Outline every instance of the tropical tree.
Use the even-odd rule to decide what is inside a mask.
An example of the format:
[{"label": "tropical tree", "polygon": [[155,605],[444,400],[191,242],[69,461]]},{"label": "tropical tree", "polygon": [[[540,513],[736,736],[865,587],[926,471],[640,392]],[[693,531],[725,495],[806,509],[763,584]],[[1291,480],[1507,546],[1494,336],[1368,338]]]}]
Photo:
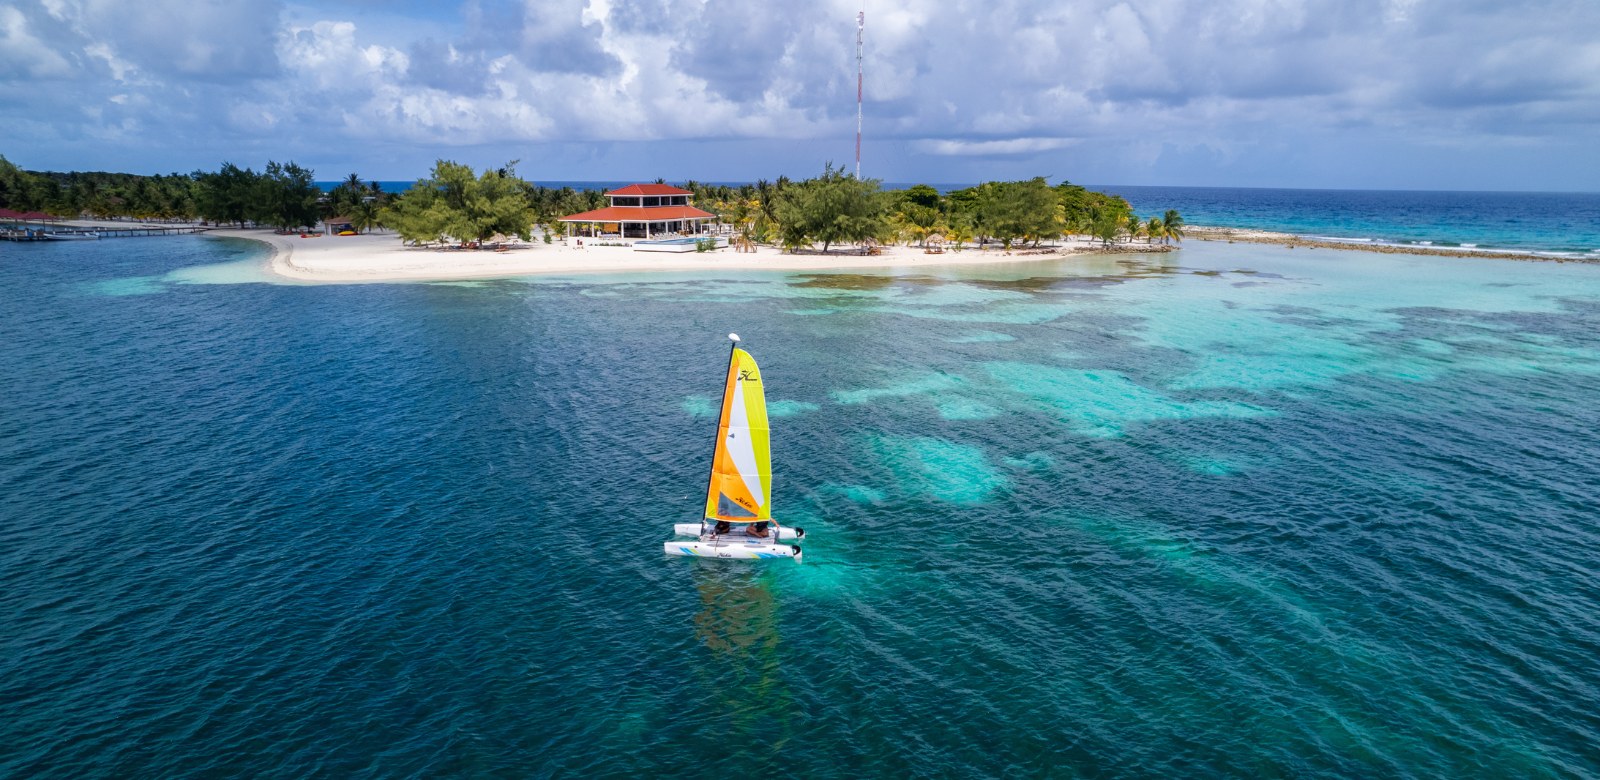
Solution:
[{"label": "tropical tree", "polygon": [[31,191],[35,184],[35,177],[24,171],[0,154],[0,207],[23,211],[33,210],[39,205],[32,200]]},{"label": "tropical tree", "polygon": [[1130,243],[1137,239],[1144,231],[1144,223],[1143,219],[1136,215],[1130,213],[1126,218],[1123,228],[1128,234]]},{"label": "tropical tree", "polygon": [[358,203],[350,210],[349,217],[353,228],[358,232],[366,232],[374,228],[382,226],[381,209],[374,201],[368,200]]},{"label": "tropical tree", "polygon": [[759,205],[752,199],[736,195],[726,204],[724,211],[725,218],[732,226],[737,233],[747,234],[755,215],[759,212]]},{"label": "tropical tree", "polygon": [[247,213],[257,223],[270,225],[285,230],[314,225],[318,219],[317,199],[320,193],[313,180],[314,173],[311,169],[303,168],[292,162],[281,164],[270,160],[265,171],[254,183]]},{"label": "tropical tree", "polygon": [[917,184],[899,193],[899,196],[904,203],[936,210],[940,208],[942,199],[938,190],[926,184]]},{"label": "tropical tree", "polygon": [[1057,219],[1057,198],[1043,178],[1037,177],[1031,180],[1014,182],[990,182],[980,185],[977,201],[977,225],[985,233],[999,240],[1008,250],[1015,240],[1027,240],[1037,244],[1040,239],[1059,234]]},{"label": "tropical tree", "polygon": [[829,162],[821,176],[782,188],[776,212],[780,240],[787,249],[792,250],[821,241],[825,253],[835,243],[860,242],[880,237],[887,222],[884,217],[886,208],[880,183],[877,179],[859,180]]},{"label": "tropical tree", "polygon": [[909,238],[917,241],[919,246],[924,246],[927,238],[935,232],[935,227],[938,222],[940,215],[936,208],[916,203],[905,203],[896,217],[904,234]]},{"label": "tropical tree", "polygon": [[259,175],[249,168],[241,169],[230,162],[224,162],[217,172],[197,172],[193,175],[200,184],[196,197],[198,214],[206,220],[217,223],[230,223],[242,226],[256,210],[253,206]]},{"label": "tropical tree", "polygon": [[352,173],[319,199],[323,219],[346,216],[353,217],[357,206],[362,203],[370,201],[374,197],[370,191],[368,185],[361,180],[358,174]]},{"label": "tropical tree", "polygon": [[1090,216],[1089,227],[1089,234],[1093,237],[1102,240],[1102,247],[1108,247],[1119,237],[1124,221],[1120,212],[1112,208],[1100,208],[1093,211]]},{"label": "tropical tree", "polygon": [[974,232],[969,218],[958,215],[951,218],[945,232],[946,239],[951,242],[953,250],[957,252],[962,251],[964,243],[973,239]]},{"label": "tropical tree", "polygon": [[1163,218],[1163,240],[1175,240],[1180,242],[1184,236],[1184,220],[1177,210],[1167,210]]},{"label": "tropical tree", "polygon": [[531,240],[533,216],[522,180],[515,176],[514,161],[497,170],[486,170],[480,177],[469,166],[439,159],[429,178],[421,179],[388,208],[380,212],[380,219],[399,233],[403,240],[428,244],[451,237],[464,245],[485,240],[497,234],[515,235],[525,241]]},{"label": "tropical tree", "polygon": [[1153,242],[1155,239],[1164,237],[1164,223],[1161,217],[1150,217],[1146,224],[1144,232],[1147,244]]}]

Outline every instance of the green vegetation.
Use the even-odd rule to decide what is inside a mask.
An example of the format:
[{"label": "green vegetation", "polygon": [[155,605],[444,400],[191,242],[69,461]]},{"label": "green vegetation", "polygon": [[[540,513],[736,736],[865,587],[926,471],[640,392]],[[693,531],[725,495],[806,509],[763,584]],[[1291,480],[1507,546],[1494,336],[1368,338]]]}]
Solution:
[{"label": "green vegetation", "polygon": [[1061,235],[1064,227],[1064,210],[1055,194],[1041,176],[1024,182],[992,182],[979,185],[974,223],[983,234],[998,240],[1008,249],[1017,241],[1027,241],[1037,245],[1041,240]]},{"label": "green vegetation", "polygon": [[686,182],[698,206],[717,214],[734,229],[733,246],[744,247],[773,242],[791,251],[814,247],[826,251],[838,245],[902,242],[922,246],[939,239],[956,252],[975,240],[981,245],[996,243],[1006,250],[1074,236],[1094,237],[1107,247],[1124,242],[1181,239],[1182,218],[1175,211],[1147,219],[1138,218],[1124,198],[1066,183],[1051,188],[1043,177],[1011,182],[991,182],[941,195],[934,187],[920,184],[903,190],[884,191],[876,180],[859,181],[829,163],[819,177],[794,183],[784,178],[736,187]]},{"label": "green vegetation", "polygon": [[124,216],[156,220],[187,220],[196,218],[196,183],[192,175],[175,173],[170,175],[144,176],[131,174],[96,172],[78,172],[68,173],[24,171],[0,156],[0,207],[20,211],[36,211],[69,216],[84,214],[107,217]]},{"label": "green vegetation", "polygon": [[52,182],[40,176],[22,170],[0,155],[0,208],[8,208],[19,211],[30,211],[41,210],[52,204],[56,193]]},{"label": "green vegetation", "polygon": [[252,217],[253,207],[251,200],[257,190],[255,183],[258,177],[253,171],[240,169],[231,163],[224,163],[219,171],[212,173],[197,173],[194,178],[196,186],[194,215],[222,224],[242,225]]},{"label": "green vegetation", "polygon": [[384,223],[393,228],[406,241],[425,244],[453,239],[463,245],[479,244],[497,235],[516,236],[525,241],[531,240],[534,215],[527,196],[527,183],[515,176],[514,161],[497,170],[486,170],[478,177],[469,166],[439,159],[435,164],[431,177],[420,180],[380,215]]},{"label": "green vegetation", "polygon": [[203,221],[236,226],[272,226],[284,230],[310,227],[326,217],[348,217],[359,231],[381,226],[378,214],[386,197],[374,182],[363,185],[355,174],[326,195],[313,184],[313,171],[293,163],[269,162],[261,174],[225,161],[217,171],[148,176],[121,173],[87,172],[26,172],[0,156],[0,207],[21,211],[39,211],[65,216],[172,221]]},{"label": "green vegetation", "polygon": [[[260,225],[290,230],[333,218],[347,220],[359,233],[388,226],[410,242],[478,245],[498,235],[530,240],[536,228],[548,244],[559,229],[558,217],[606,206],[603,191],[543,187],[517,178],[514,163],[478,174],[467,166],[443,160],[403,195],[389,195],[352,172],[325,194],[312,185],[312,171],[292,163],[269,162],[261,174],[225,161],[217,171],[151,176],[108,173],[42,173],[22,170],[0,156],[0,208],[77,216],[206,221],[237,226]],[[753,251],[758,244],[776,244],[793,251],[902,242],[922,246],[938,243],[960,252],[968,246],[1034,247],[1066,237],[1088,237],[1108,248],[1120,243],[1169,244],[1184,237],[1185,220],[1173,209],[1159,216],[1139,217],[1124,198],[1064,182],[1052,187],[1042,178],[983,184],[942,194],[926,184],[885,192],[878,180],[860,180],[829,163],[818,177],[794,182],[785,177],[738,186],[685,182],[695,205],[719,216],[733,230],[728,243],[740,251]]]},{"label": "green vegetation", "polygon": [[[1162,220],[1162,236],[1164,240],[1174,240],[1181,241],[1184,236],[1183,229],[1185,222],[1177,210],[1167,210]],[[1153,223],[1156,218],[1151,218]]]},{"label": "green vegetation", "polygon": [[804,181],[790,189],[779,202],[776,215],[779,237],[783,245],[791,250],[821,242],[825,253],[832,244],[849,242],[860,243],[880,237],[886,226],[886,203],[877,180],[859,180],[848,174],[842,168],[836,169],[829,163],[821,177]]},{"label": "green vegetation", "polygon": [[[264,172],[259,174],[226,162],[216,173],[196,172],[191,175],[194,209],[183,218],[197,218],[216,223],[242,226],[249,224],[272,226],[285,231],[312,227],[327,214],[322,193],[313,182],[313,172],[292,162],[281,164],[270,160]],[[138,214],[101,214],[97,216],[131,216],[139,218]]]},{"label": "green vegetation", "polygon": [[256,181],[250,202],[253,220],[259,224],[265,224],[285,230],[316,225],[320,217],[317,206],[320,191],[313,182],[312,171],[301,167],[292,162],[284,164],[269,161],[266,170]]}]

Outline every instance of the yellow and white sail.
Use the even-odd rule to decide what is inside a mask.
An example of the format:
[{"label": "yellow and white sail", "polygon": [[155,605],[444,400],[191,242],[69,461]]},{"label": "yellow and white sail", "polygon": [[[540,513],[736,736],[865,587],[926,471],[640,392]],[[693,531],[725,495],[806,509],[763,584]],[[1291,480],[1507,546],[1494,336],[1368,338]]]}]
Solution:
[{"label": "yellow and white sail", "polygon": [[707,520],[743,523],[771,520],[771,477],[770,436],[764,391],[758,367],[753,357],[745,350],[735,347],[732,352],[725,384],[723,401],[705,511]]}]

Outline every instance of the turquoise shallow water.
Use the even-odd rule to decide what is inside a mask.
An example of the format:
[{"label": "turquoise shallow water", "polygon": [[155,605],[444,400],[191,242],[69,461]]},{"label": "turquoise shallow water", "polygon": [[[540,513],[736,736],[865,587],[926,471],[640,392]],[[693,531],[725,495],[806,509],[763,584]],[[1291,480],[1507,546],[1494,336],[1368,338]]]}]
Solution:
[{"label": "turquoise shallow water", "polygon": [[[182,238],[3,248],[0,357],[7,368],[0,443],[0,776],[603,776],[773,772],[802,776],[1048,776],[1585,777],[1600,773],[1600,530],[1596,529],[1600,268],[1201,244],[1174,254],[897,275],[741,273],[392,285],[301,286],[260,283],[260,251],[248,243]],[[777,513],[810,530],[804,565],[734,565],[661,556],[669,524],[694,518],[709,458],[710,416],[728,331],[739,331],[760,360],[773,405]]]}]

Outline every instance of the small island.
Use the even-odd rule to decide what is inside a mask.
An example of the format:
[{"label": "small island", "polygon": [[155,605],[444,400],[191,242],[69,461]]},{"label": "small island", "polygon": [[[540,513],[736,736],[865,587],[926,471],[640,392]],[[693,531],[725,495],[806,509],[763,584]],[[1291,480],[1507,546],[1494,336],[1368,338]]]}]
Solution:
[{"label": "small island", "polygon": [[994,182],[943,192],[925,183],[894,191],[828,164],[818,176],[796,182],[784,176],[743,185],[642,183],[609,191],[542,186],[517,176],[515,161],[483,171],[443,159],[405,192],[391,192],[353,173],[326,190],[316,184],[312,169],[270,160],[261,172],[225,162],[218,170],[150,176],[96,172],[25,172],[0,156],[0,215],[27,217],[5,236],[16,239],[143,226],[166,232],[202,225],[210,235],[261,241],[273,247],[269,268],[282,277],[311,282],[472,279],[531,275],[711,270],[810,270],[1021,263],[1086,254],[1170,252],[1186,236],[1205,240],[1449,256],[1550,260],[1533,254],[1319,239],[1240,228],[1190,226],[1176,209],[1144,218],[1122,197],[1065,182],[1052,186],[1043,178]]},{"label": "small island", "polygon": [[[887,191],[878,180],[860,180],[829,164],[818,177],[794,182],[786,177],[735,186],[686,182],[679,188],[662,181],[611,191],[543,187],[520,178],[513,163],[482,171],[443,159],[404,193],[391,193],[353,173],[325,192],[315,184],[313,171],[293,163],[269,162],[261,173],[225,162],[217,171],[158,176],[106,173],[39,173],[23,171],[0,158],[0,206],[39,209],[87,227],[142,221],[209,225],[211,235],[261,240],[274,247],[273,272],[309,282],[476,278],[533,274],[741,268],[783,270],[1021,262],[1071,254],[1167,251],[1184,236],[1184,219],[1175,211],[1146,218],[1135,214],[1126,199],[1068,183],[1050,186],[1044,178],[990,183],[944,193],[927,184]],[[643,242],[679,244],[676,252],[649,252]],[[629,209],[661,213],[629,222]]]}]

